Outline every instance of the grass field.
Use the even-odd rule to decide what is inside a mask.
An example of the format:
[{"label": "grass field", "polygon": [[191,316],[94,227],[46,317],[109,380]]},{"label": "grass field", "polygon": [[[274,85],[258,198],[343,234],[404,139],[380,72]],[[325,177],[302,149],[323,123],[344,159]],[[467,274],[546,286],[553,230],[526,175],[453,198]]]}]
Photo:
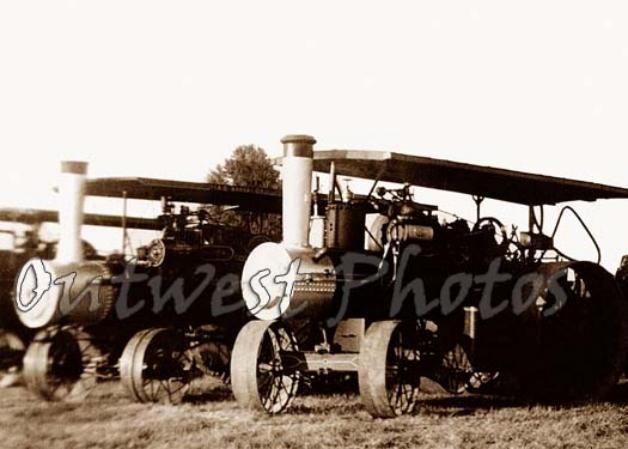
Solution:
[{"label": "grass field", "polygon": [[611,402],[558,408],[527,404],[499,398],[474,396],[426,395],[416,415],[390,420],[373,420],[363,409],[356,395],[343,395],[299,398],[290,413],[273,417],[239,409],[227,389],[215,390],[211,399],[201,403],[190,403],[180,406],[136,404],[127,399],[119,383],[102,384],[83,404],[51,403],[41,402],[19,387],[0,390],[0,449],[41,448],[50,449],[73,448],[204,448],[317,448],[321,447],[358,448],[364,447],[476,448],[628,448],[628,384],[618,385]]}]

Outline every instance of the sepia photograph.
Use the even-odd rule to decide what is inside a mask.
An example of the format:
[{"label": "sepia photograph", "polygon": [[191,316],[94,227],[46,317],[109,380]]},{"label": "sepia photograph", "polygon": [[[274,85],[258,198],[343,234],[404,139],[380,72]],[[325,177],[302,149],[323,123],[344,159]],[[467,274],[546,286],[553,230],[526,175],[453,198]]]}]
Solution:
[{"label": "sepia photograph", "polygon": [[418,1],[158,0],[0,0],[0,449],[412,448],[439,449],[587,449],[628,448],[628,3],[620,1]]}]

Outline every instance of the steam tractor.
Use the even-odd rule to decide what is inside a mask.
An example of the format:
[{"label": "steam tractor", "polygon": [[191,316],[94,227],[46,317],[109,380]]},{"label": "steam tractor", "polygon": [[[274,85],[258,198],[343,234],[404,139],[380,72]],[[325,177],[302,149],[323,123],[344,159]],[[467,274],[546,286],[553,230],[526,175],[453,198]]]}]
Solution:
[{"label": "steam tractor", "polygon": [[[23,325],[16,314],[13,304],[13,289],[16,276],[21,266],[33,257],[52,258],[56,251],[57,242],[41,240],[39,233],[39,228],[43,223],[59,221],[57,211],[28,209],[2,208],[0,212],[0,221],[9,223],[13,225],[18,224],[29,227],[19,236],[14,226],[0,231],[10,236],[13,242],[12,248],[0,251],[0,333],[6,344],[0,358],[0,369],[20,366],[26,346],[34,334],[33,330]],[[109,215],[86,214],[85,223],[89,225],[116,227],[122,223],[121,217]],[[140,229],[154,229],[155,221],[134,217],[127,217],[128,227]],[[93,247],[88,241],[82,241],[83,257],[90,260],[100,258]]]},{"label": "steam tractor", "polygon": [[[52,259],[32,259],[23,265],[16,282],[16,308],[19,319],[28,328],[39,330],[24,356],[24,374],[28,387],[46,400],[82,400],[100,380],[119,377],[131,396],[141,402],[180,402],[194,381],[206,375],[225,376],[228,372],[230,349],[236,333],[247,318],[239,292],[239,273],[250,247],[268,239],[247,229],[213,222],[207,209],[191,210],[187,203],[227,206],[252,213],[269,212],[280,207],[279,192],[200,183],[193,183],[141,178],[120,178],[86,179],[86,164],[81,162],[64,162],[62,168],[59,190],[62,197],[59,217],[61,234],[56,257]],[[125,212],[127,199],[161,200],[162,213],[154,222],[160,237],[141,247],[130,258],[120,254],[96,261],[85,259],[80,248],[84,195],[122,198]],[[131,242],[125,238],[125,252]]]},{"label": "steam tractor", "polygon": [[[341,150],[313,151],[314,138],[297,134],[283,138],[283,242],[264,242],[251,252],[242,271],[242,292],[249,312],[257,318],[244,326],[237,337],[231,359],[232,388],[238,403],[274,414],[286,410],[304,382],[316,376],[338,373],[357,375],[362,403],[374,417],[391,417],[412,412],[417,404],[421,378],[433,378],[451,392],[459,392],[503,374],[514,380],[518,392],[544,401],[602,397],[617,381],[625,366],[627,342],[626,305],[612,275],[595,262],[572,260],[553,244],[561,219],[551,233],[543,231],[543,207],[579,200],[590,201],[606,198],[628,198],[628,189],[539,175],[386,152]],[[436,206],[414,201],[412,185],[470,194],[477,204],[477,220],[473,223],[460,219],[443,220]],[[509,232],[499,219],[482,215],[481,205],[485,197],[523,205],[529,210],[529,230]],[[329,173],[329,197],[321,215],[311,215],[311,185],[313,171]],[[368,197],[357,199],[339,185],[338,176],[358,177],[373,182]],[[559,215],[579,215],[571,206],[565,206]],[[380,182],[399,183],[401,189],[379,186]]]}]

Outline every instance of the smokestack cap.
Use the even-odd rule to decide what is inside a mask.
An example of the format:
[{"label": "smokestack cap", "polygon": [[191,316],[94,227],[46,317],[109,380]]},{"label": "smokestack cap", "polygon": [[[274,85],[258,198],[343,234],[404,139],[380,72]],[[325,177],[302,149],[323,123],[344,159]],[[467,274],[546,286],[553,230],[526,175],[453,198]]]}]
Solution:
[{"label": "smokestack cap", "polygon": [[61,173],[67,173],[81,175],[85,175],[87,172],[87,162],[77,161],[61,161]]},{"label": "smokestack cap", "polygon": [[287,135],[280,140],[284,146],[284,156],[303,157],[313,157],[313,146],[316,142],[314,137],[307,135]]}]

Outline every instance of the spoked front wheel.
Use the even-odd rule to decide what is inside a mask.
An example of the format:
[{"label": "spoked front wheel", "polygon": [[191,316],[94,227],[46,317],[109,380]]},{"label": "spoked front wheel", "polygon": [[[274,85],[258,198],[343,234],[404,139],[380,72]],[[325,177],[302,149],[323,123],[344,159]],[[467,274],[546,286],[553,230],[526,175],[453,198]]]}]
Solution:
[{"label": "spoked front wheel", "polygon": [[245,407],[265,411],[272,414],[279,413],[285,410],[297,393],[301,374],[296,370],[290,368],[285,356],[299,350],[293,333],[279,322],[257,321],[252,321],[242,328],[237,338],[233,349],[231,361],[231,378],[233,393],[239,404]]},{"label": "spoked front wheel", "polygon": [[47,329],[39,333],[30,344],[23,359],[23,372],[27,388],[45,400],[54,401],[62,400],[69,401],[81,401],[95,388],[97,381],[97,366],[102,357],[100,350],[94,345],[91,336],[80,330],[70,327]]},{"label": "spoked front wheel", "polygon": [[380,418],[390,418],[401,415],[412,413],[418,401],[420,378],[419,364],[420,356],[418,348],[420,335],[418,326],[416,322],[393,321],[382,321],[374,323],[368,328],[360,351],[358,376],[361,399],[367,410],[372,416]]},{"label": "spoked front wheel", "polygon": [[195,367],[193,357],[186,345],[185,338],[179,333],[171,329],[161,328],[154,328],[141,331],[134,335],[125,348],[120,360],[120,376],[122,383],[131,396],[139,402],[145,402],[178,404],[182,401],[188,392],[192,381],[195,376]]}]

